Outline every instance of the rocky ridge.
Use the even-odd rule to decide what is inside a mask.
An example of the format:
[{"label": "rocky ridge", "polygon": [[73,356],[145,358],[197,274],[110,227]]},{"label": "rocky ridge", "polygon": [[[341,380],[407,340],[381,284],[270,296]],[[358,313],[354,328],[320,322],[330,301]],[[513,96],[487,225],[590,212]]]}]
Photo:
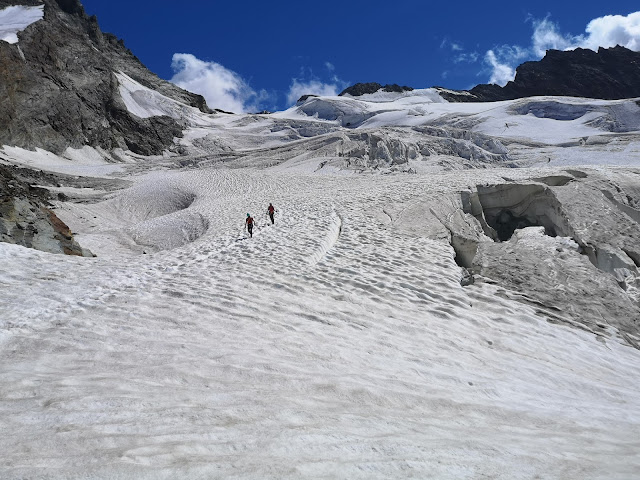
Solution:
[{"label": "rocky ridge", "polygon": [[158,116],[144,119],[130,114],[120,96],[115,73],[122,72],[141,84],[179,102],[210,112],[203,97],[185,91],[155,76],[115,36],[101,32],[96,17],[88,17],[78,0],[0,0],[0,9],[14,5],[38,6],[44,4],[44,18],[18,34],[18,44],[0,43],[0,144],[22,147],[28,149],[39,147],[55,153],[61,153],[69,147],[77,148],[87,145],[109,150],[120,148],[142,155],[155,155],[173,147],[173,138],[182,136],[182,126],[174,119],[167,116]]},{"label": "rocky ridge", "polygon": [[599,48],[597,52],[580,48],[570,51],[548,50],[543,60],[526,62],[517,67],[514,81],[509,82],[503,87],[493,84],[481,84],[468,91],[451,91],[437,87],[441,95],[449,101],[466,102],[481,102],[509,100],[537,96],[563,96],[593,98],[611,100],[640,97],[640,54],[621,46],[609,48]]},{"label": "rocky ridge", "polygon": [[[515,79],[502,87],[495,84],[480,84],[469,90],[453,90],[438,86],[434,87],[442,97],[451,102],[487,102],[518,99],[536,96],[567,96],[611,100],[640,97],[640,53],[620,46],[609,48],[599,48],[597,52],[587,49],[578,48],[570,51],[548,50],[544,58],[539,61],[526,62],[517,67]],[[383,86],[377,83],[358,83],[342,91],[339,96],[349,95],[355,97],[378,92],[399,92],[410,91],[414,88],[394,84]]]},{"label": "rocky ridge", "polygon": [[361,96],[365,94],[372,94],[381,91],[389,93],[401,93],[414,90],[412,87],[402,86],[395,84],[388,84],[383,86],[378,83],[373,82],[371,83],[359,83],[347,88],[340,93],[339,96],[349,95],[354,97]]}]

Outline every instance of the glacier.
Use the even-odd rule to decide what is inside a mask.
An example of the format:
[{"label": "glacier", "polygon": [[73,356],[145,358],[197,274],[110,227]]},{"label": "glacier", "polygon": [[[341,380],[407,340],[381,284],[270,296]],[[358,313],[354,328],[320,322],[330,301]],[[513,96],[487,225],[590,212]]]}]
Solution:
[{"label": "glacier", "polygon": [[[0,150],[2,163],[49,169],[78,178],[47,188],[70,199],[55,202],[56,214],[70,226],[80,244],[98,256],[87,259],[55,255],[0,242],[0,413],[2,424],[0,477],[9,478],[482,478],[632,479],[640,469],[640,365],[638,251],[640,240],[640,108],[637,99],[605,101],[559,97],[543,97],[482,104],[445,103],[433,90],[358,97],[311,97],[284,112],[251,115],[206,114],[174,103],[120,75],[121,93],[133,115],[171,114],[183,121],[184,137],[174,141],[184,152],[145,157],[125,151],[69,150],[62,156],[7,147]],[[247,211],[257,219],[253,238],[248,238],[242,226]],[[266,219],[269,202],[278,209],[274,226]],[[510,229],[505,239],[498,238],[498,229]]]}]

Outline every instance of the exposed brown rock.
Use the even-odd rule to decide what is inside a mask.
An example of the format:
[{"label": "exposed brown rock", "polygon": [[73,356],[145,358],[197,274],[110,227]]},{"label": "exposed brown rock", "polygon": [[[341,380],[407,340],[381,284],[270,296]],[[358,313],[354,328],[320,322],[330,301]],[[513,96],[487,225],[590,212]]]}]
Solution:
[{"label": "exposed brown rock", "polygon": [[15,176],[12,172],[12,168],[0,165],[0,241],[24,246],[52,253],[92,257],[93,255],[90,251],[81,247],[75,240],[69,227],[57,217],[53,211],[48,207],[50,194],[46,189],[33,187]]}]

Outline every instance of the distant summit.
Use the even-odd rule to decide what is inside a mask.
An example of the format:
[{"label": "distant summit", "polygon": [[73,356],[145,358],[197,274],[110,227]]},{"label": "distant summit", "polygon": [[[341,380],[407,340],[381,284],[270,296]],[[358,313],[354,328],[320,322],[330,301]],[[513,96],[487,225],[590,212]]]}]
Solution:
[{"label": "distant summit", "polygon": [[[486,102],[508,100],[537,96],[566,96],[613,100],[640,97],[640,53],[618,46],[610,48],[600,48],[597,52],[587,49],[578,48],[570,51],[548,50],[543,60],[526,62],[517,67],[514,81],[509,82],[503,87],[493,84],[481,84],[469,90],[452,90],[441,87],[434,87],[444,99],[454,102]],[[340,96],[349,95],[355,97],[378,92],[399,92],[412,91],[414,88],[393,84],[384,86],[378,83],[358,83],[340,92]]]},{"label": "distant summit", "polygon": [[504,86],[481,84],[468,91],[454,91],[439,89],[441,96],[450,101],[465,102],[479,102],[508,100],[536,96],[569,96],[611,100],[640,97],[640,54],[621,46],[609,48],[600,48],[597,52],[580,48],[570,51],[548,50],[543,60],[527,62],[517,67],[515,79]]},{"label": "distant summit", "polygon": [[358,83],[342,91],[338,96],[350,95],[355,97],[375,93],[381,90],[384,92],[395,92],[400,93],[415,90],[411,87],[405,86],[400,86],[396,84],[388,84],[383,86],[378,83]]}]

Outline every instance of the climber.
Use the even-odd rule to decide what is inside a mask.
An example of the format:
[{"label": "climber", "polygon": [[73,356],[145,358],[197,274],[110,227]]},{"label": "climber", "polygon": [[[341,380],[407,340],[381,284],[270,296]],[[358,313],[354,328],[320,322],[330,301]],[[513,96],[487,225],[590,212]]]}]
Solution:
[{"label": "climber", "polygon": [[273,226],[274,223],[274,215],[276,210],[275,210],[274,206],[270,203],[268,209],[267,209],[269,217]]},{"label": "climber", "polygon": [[247,217],[245,221],[245,226],[250,236],[251,238],[254,225],[254,220],[249,213],[247,213]]}]

